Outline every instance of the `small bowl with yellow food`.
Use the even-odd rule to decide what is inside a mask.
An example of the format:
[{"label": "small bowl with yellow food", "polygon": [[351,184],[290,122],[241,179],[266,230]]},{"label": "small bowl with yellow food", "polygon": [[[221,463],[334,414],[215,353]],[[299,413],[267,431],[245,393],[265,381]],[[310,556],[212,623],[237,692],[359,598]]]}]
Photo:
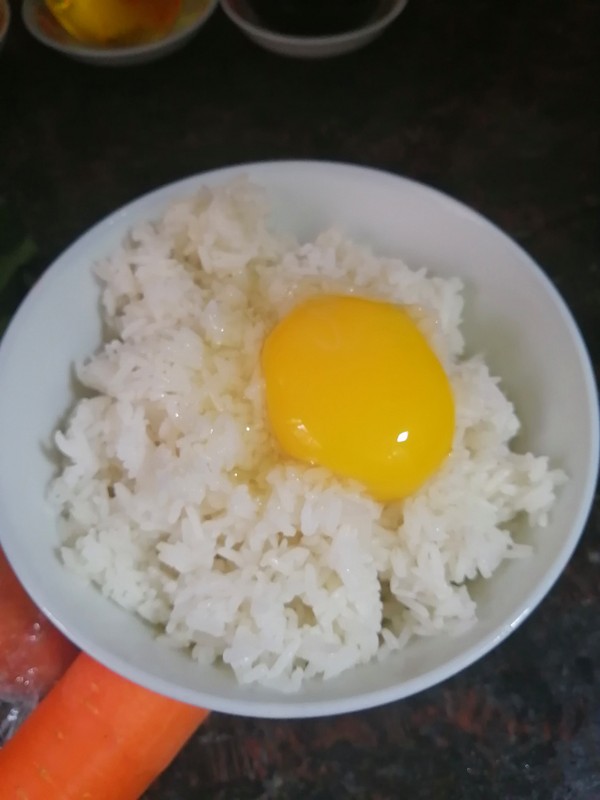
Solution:
[{"label": "small bowl with yellow food", "polygon": [[75,60],[100,66],[130,66],[150,62],[164,57],[186,45],[206,22],[216,8],[217,0],[170,0],[164,3],[125,3],[121,0],[109,0],[99,3],[88,0],[24,0],[22,14],[25,26],[34,37],[43,44]]}]

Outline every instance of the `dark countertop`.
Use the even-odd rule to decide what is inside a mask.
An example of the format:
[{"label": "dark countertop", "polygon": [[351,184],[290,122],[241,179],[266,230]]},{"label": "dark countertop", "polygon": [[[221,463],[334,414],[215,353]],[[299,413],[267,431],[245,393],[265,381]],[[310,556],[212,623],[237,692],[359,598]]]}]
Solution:
[{"label": "dark countertop", "polygon": [[[600,71],[600,6],[596,0],[501,2],[489,0],[411,0],[405,13],[381,39],[357,54],[331,61],[310,64],[269,55],[246,41],[219,11],[189,46],[166,60],[140,68],[113,70],[81,66],[46,49],[29,37],[16,17],[0,60],[0,185],[18,208],[40,249],[36,263],[12,286],[15,303],[29,282],[73,239],[107,213],[145,191],[184,176],[229,163],[285,157],[326,158],[376,166],[432,184],[481,211],[523,244],[558,286],[581,326],[597,369],[600,365],[599,156],[600,105],[595,97]],[[315,721],[265,721],[214,714],[145,796],[146,800],[188,800],[202,798],[287,798],[383,800],[389,798],[538,798],[542,800],[593,800],[600,795],[600,506],[597,500],[584,535],[567,570],[539,608],[508,641],[458,676],[413,698],[366,712]]]}]

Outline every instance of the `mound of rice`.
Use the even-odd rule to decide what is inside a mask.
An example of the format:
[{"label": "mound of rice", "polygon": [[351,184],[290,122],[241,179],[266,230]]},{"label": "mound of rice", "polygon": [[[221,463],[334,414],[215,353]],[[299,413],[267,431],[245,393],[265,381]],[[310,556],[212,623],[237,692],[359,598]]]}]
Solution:
[{"label": "mound of rice", "polygon": [[[489,578],[503,560],[528,555],[531,547],[513,541],[508,523],[525,513],[531,524],[544,526],[562,476],[544,457],[513,453],[508,445],[520,427],[515,412],[481,358],[463,359],[461,282],[411,270],[398,259],[380,258],[335,230],[324,231],[314,242],[300,245],[269,231],[267,206],[262,190],[242,180],[173,204],[160,220],[137,226],[117,253],[97,267],[109,336],[103,347],[77,370],[89,396],[77,403],[64,430],[54,437],[65,462],[50,491],[64,530],[63,561],[119,604],[156,626],[165,643],[187,649],[199,663],[225,662],[242,683],[256,682],[283,690],[297,690],[304,678],[329,677],[405,646],[412,637],[438,635],[466,627],[477,618],[468,583],[479,576]],[[424,488],[405,501],[383,505],[370,498],[360,486],[317,468],[283,458],[267,427],[258,354],[265,334],[290,308],[308,295],[333,292],[354,293],[408,306],[446,368],[454,390],[457,424],[452,454]]]}]

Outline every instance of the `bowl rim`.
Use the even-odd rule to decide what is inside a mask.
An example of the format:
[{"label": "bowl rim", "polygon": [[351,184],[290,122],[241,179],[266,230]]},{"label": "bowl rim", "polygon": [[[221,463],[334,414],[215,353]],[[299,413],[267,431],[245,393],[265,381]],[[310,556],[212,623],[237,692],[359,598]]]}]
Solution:
[{"label": "bowl rim", "polygon": [[64,33],[65,41],[60,41],[44,31],[37,22],[37,14],[41,11],[50,14],[42,0],[23,0],[21,14],[23,22],[30,34],[44,45],[60,53],[99,63],[149,57],[160,54],[164,50],[169,50],[179,43],[183,43],[203,24],[207,21],[217,7],[219,0],[206,0],[206,7],[180,29],[172,30],[164,36],[146,43],[133,45],[106,47],[83,43],[74,38],[65,29]]},{"label": "bowl rim", "polygon": [[489,229],[515,251],[542,283],[573,340],[591,408],[590,421],[590,438],[582,500],[553,562],[538,582],[527,591],[525,598],[512,615],[504,620],[458,655],[415,677],[398,682],[393,689],[386,687],[332,700],[303,701],[296,695],[282,695],[281,701],[266,702],[259,699],[239,699],[212,695],[204,691],[191,690],[160,676],[149,674],[99,645],[83,631],[72,632],[48,607],[44,590],[32,583],[30,575],[23,573],[14,540],[0,525],[0,541],[7,557],[29,594],[59,629],[85,651],[108,668],[149,689],[189,704],[204,706],[223,713],[272,719],[320,717],[358,711],[400,700],[434,686],[466,669],[496,647],[525,620],[544,599],[564,570],[582,536],[592,505],[597,479],[600,450],[600,426],[598,410],[598,393],[591,361],[583,336],[566,302],[548,276],[523,248],[491,221],[470,207],[435,188],[403,176],[375,168],[325,160],[281,160],[237,164],[205,171],[164,185],[139,196],[101,219],[61,252],[26,296],[10,323],[0,343],[0,373],[6,353],[25,323],[30,302],[41,294],[54,269],[60,269],[75,248],[80,249],[99,232],[117,223],[128,213],[135,213],[136,207],[159,200],[170,193],[188,190],[206,180],[222,181],[241,171],[255,169],[268,171],[288,168],[351,171],[359,177],[409,185],[414,190],[428,194],[453,208],[455,212]]},{"label": "bowl rim", "polygon": [[0,9],[5,13],[2,20],[2,24],[0,27],[0,44],[2,44],[7,36],[11,21],[11,8],[10,3],[6,0],[0,0]]},{"label": "bowl rim", "polygon": [[281,33],[252,21],[238,8],[236,3],[231,0],[220,0],[221,7],[231,21],[250,36],[275,45],[284,45],[310,47],[331,46],[349,44],[357,40],[373,36],[393,22],[400,14],[408,4],[408,0],[390,0],[387,12],[382,5],[377,18],[357,28],[337,34],[304,36]]}]

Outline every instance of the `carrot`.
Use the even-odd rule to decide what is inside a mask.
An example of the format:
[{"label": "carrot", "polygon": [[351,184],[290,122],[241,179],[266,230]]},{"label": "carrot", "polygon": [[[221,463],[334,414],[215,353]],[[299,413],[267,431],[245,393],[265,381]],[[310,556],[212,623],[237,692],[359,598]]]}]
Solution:
[{"label": "carrot", "polygon": [[209,712],[158,695],[120,677],[82,653],[41,703],[0,751],[0,779],[2,800],[136,800],[172,760]]},{"label": "carrot", "polygon": [[0,549],[0,698],[7,700],[36,700],[46,692],[64,672],[77,654],[77,650],[49,621],[34,604],[20,584],[4,555]]}]

